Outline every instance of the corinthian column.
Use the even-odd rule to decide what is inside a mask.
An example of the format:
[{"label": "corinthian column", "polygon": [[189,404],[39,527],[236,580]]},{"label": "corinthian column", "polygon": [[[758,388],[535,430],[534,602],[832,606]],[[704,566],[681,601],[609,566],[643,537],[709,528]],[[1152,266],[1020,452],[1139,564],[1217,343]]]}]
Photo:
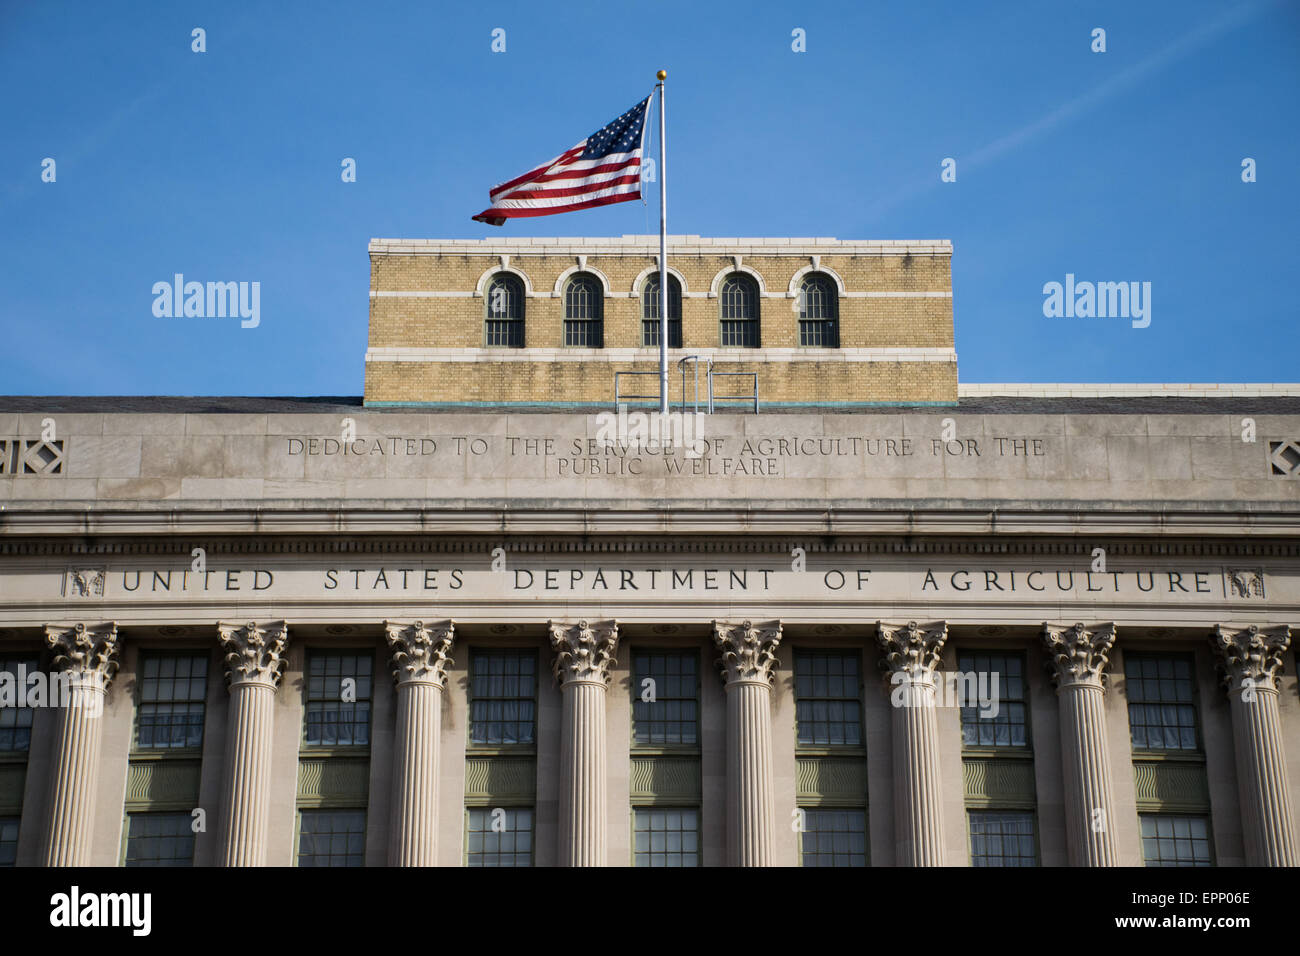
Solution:
[{"label": "corinthian column", "polygon": [[1211,641],[1217,649],[1230,704],[1240,799],[1243,815],[1246,861],[1251,866],[1295,866],[1300,864],[1292,822],[1292,806],[1282,744],[1277,679],[1283,665],[1282,656],[1291,643],[1288,626],[1234,628],[1220,625],[1216,627]]},{"label": "corinthian column", "polygon": [[226,866],[265,866],[272,764],[272,733],[274,698],[285,664],[284,655],[287,644],[287,627],[283,620],[260,626],[253,622],[242,625],[218,624],[225,657],[230,704],[226,749],[226,782],[219,862]]},{"label": "corinthian column", "polygon": [[395,752],[392,826],[388,858],[390,866],[434,866],[436,862],[437,806],[442,698],[454,628],[450,619],[425,625],[418,621],[410,625],[385,621],[387,639],[391,649],[397,699],[397,727]]},{"label": "corinthian column", "polygon": [[46,641],[55,654],[54,665],[58,676],[50,691],[58,688],[62,701],[59,710],[49,815],[45,849],[46,866],[86,866],[89,862],[105,697],[117,668],[118,636],[114,622],[91,627],[80,623],[70,627],[47,626]]},{"label": "corinthian column", "polygon": [[891,676],[892,738],[897,865],[911,866],[943,866],[944,835],[938,749],[935,678],[947,634],[946,623],[891,625],[878,622],[877,638],[884,654],[880,667]]},{"label": "corinthian column", "polygon": [[1115,866],[1116,859],[1112,814],[1112,789],[1104,706],[1104,673],[1116,634],[1114,624],[1057,626],[1044,623],[1042,636],[1048,655],[1047,668],[1058,693],[1065,793],[1066,824],[1069,859],[1073,866]]},{"label": "corinthian column", "polygon": [[562,866],[605,866],[606,766],[605,706],[610,664],[614,662],[617,645],[617,624],[613,620],[598,622],[581,621],[573,625],[549,621],[550,641],[555,652],[554,675],[562,690],[561,769],[559,812],[559,856]]},{"label": "corinthian column", "polygon": [[730,866],[770,866],[774,839],[771,704],[771,688],[774,681],[775,650],[783,637],[780,622],[730,624],[714,621],[714,640],[721,653],[720,665],[725,683],[727,715],[727,858]]}]

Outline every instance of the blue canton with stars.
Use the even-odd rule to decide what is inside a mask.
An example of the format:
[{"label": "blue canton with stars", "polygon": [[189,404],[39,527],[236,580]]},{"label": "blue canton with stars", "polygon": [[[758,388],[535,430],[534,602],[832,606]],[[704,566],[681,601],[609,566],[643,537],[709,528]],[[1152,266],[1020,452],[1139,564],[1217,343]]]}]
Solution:
[{"label": "blue canton with stars", "polygon": [[612,153],[628,153],[641,146],[642,131],[650,98],[648,96],[644,101],[588,137],[580,159],[599,159]]}]

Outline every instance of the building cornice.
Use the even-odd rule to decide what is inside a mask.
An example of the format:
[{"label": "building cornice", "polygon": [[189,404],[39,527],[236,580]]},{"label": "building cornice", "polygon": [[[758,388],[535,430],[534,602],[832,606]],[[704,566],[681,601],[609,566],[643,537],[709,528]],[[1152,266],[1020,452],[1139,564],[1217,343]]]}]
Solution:
[{"label": "building cornice", "polygon": [[[366,351],[366,363],[536,363],[575,362],[623,365],[629,362],[657,360],[658,348],[619,348],[597,349],[571,347],[546,349],[530,348],[463,348],[373,347]],[[695,355],[716,362],[813,362],[821,364],[919,362],[953,364],[958,360],[955,349],[940,347],[885,348],[770,348],[750,349],[734,348],[696,348],[671,350],[672,357],[677,358],[679,353]]]},{"label": "building cornice", "polygon": [[44,538],[37,547],[49,547],[56,537],[167,535],[421,535],[716,535],[720,534],[852,536],[871,535],[981,535],[1004,539],[1014,536],[1097,535],[1179,537],[1214,536],[1300,540],[1300,504],[1279,507],[1277,503],[1206,502],[1198,509],[1135,508],[1124,502],[1070,502],[1027,509],[1006,508],[1003,502],[918,502],[903,508],[896,501],[858,502],[812,510],[792,502],[700,501],[693,508],[677,502],[628,509],[623,502],[517,500],[498,502],[432,501],[352,501],[345,507],[307,508],[299,501],[270,506],[265,502],[197,501],[184,508],[102,509],[90,501],[52,509],[38,501],[11,501],[0,512],[0,553],[10,553],[5,539]]},{"label": "building cornice", "polygon": [[1300,397],[1300,383],[964,383],[958,382],[958,399],[1001,398],[1230,398],[1255,397]]},{"label": "building cornice", "polygon": [[[658,235],[624,235],[620,237],[520,237],[473,240],[463,239],[422,239],[372,238],[368,246],[370,255],[478,255],[495,257],[504,253],[513,256],[531,255],[536,256],[571,255],[652,257],[658,254],[659,239]],[[826,237],[774,238],[715,238],[692,235],[669,235],[667,239],[669,256],[678,255],[806,256],[813,255],[893,256],[912,255],[952,256],[951,240],[842,240]]]}]

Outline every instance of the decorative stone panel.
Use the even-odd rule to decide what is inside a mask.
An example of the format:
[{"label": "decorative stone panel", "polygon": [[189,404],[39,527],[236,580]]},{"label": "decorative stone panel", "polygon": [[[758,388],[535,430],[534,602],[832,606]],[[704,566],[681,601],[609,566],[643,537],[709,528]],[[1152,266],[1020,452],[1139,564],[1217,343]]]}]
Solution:
[{"label": "decorative stone panel", "polygon": [[1226,568],[1224,572],[1227,584],[1227,592],[1230,598],[1237,599],[1265,599],[1264,569],[1257,568]]},{"label": "decorative stone panel", "polygon": [[1274,477],[1288,477],[1295,478],[1300,477],[1300,439],[1296,440],[1274,441],[1268,442],[1269,458],[1269,474]]},{"label": "decorative stone panel", "polygon": [[163,758],[156,760],[131,760],[129,767],[125,799],[127,809],[182,809],[189,810],[199,805],[200,760],[180,760]]},{"label": "decorative stone panel", "polygon": [[676,803],[695,805],[700,802],[702,793],[700,764],[698,757],[646,756],[632,756],[630,770],[630,800],[635,805],[663,804]]},{"label": "decorative stone panel", "polygon": [[1036,792],[1033,759],[1020,759],[1008,756],[998,756],[986,758],[964,758],[963,763],[963,775],[965,799],[967,807],[978,808],[992,807],[1033,809],[1036,805]]},{"label": "decorative stone panel", "polygon": [[82,598],[103,597],[106,578],[106,568],[102,567],[95,568],[69,568],[65,576],[62,596],[69,598]]},{"label": "decorative stone panel", "polygon": [[1161,760],[1138,760],[1133,763],[1136,800],[1138,812],[1153,811],[1204,812],[1210,809],[1206,769],[1202,763]]},{"label": "decorative stone panel", "polygon": [[467,805],[510,804],[525,804],[533,802],[536,792],[536,772],[534,757],[493,756],[467,756],[465,770],[465,799]]},{"label": "decorative stone panel", "polygon": [[369,775],[369,759],[364,757],[357,758],[332,756],[316,758],[300,758],[299,767],[298,802],[300,807],[356,806],[368,803]]},{"label": "decorative stone panel", "polygon": [[65,474],[65,443],[62,439],[50,441],[14,438],[0,440],[0,475],[10,475],[61,476]]},{"label": "decorative stone panel", "polygon": [[867,780],[865,759],[853,757],[817,756],[797,757],[796,783],[798,803],[802,806],[864,806],[867,801]]}]

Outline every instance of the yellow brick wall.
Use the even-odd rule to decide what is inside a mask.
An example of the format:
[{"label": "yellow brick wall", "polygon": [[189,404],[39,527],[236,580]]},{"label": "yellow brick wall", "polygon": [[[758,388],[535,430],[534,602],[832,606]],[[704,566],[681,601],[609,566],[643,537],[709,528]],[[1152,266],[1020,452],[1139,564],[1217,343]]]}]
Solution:
[{"label": "yellow brick wall", "polygon": [[[436,363],[367,362],[365,395],[368,402],[551,401],[568,394],[575,401],[606,401],[612,396],[614,371],[624,368],[605,361]],[[760,371],[760,399],[798,402],[955,400],[956,368],[948,363],[885,363],[800,361],[737,366]],[[370,297],[370,348],[482,348],[486,299],[465,297]],[[841,297],[838,302],[841,348],[952,348],[954,341],[951,297]],[[483,273],[500,268],[497,254],[469,253],[414,254],[372,252],[372,292],[474,292]],[[839,275],[847,292],[906,293],[951,291],[950,256],[933,254],[824,255],[819,265]],[[636,276],[656,263],[650,255],[596,254],[586,259],[587,269],[604,275],[611,295],[603,299],[605,348],[641,348],[641,301]],[[563,297],[551,297],[560,276],[578,265],[574,255],[514,253],[508,266],[526,275],[534,296],[525,299],[525,349],[563,348]],[[731,256],[718,251],[672,253],[669,265],[685,279],[683,306],[683,350],[720,347],[720,299],[693,296],[710,291],[715,276],[734,267]],[[760,275],[764,291],[782,296],[759,298],[761,346],[765,349],[798,347],[797,299],[786,297],[792,277],[811,263],[807,255],[744,255],[741,265]]]},{"label": "yellow brick wall", "polygon": [[[613,405],[614,372],[630,370],[657,372],[657,361],[594,364],[577,362],[433,362],[373,363],[367,368],[365,402],[594,403]],[[715,364],[715,371],[758,372],[759,403],[904,402],[949,401],[956,397],[956,364],[884,362],[862,363],[736,363]],[[747,379],[715,379],[715,396],[749,395],[751,386]],[[654,378],[638,377],[623,382],[624,393],[651,394],[658,388]],[[682,398],[680,373],[670,368],[670,399],[675,404]],[[694,383],[688,376],[687,401],[694,398]],[[701,375],[701,402],[706,396],[706,385]]]}]

